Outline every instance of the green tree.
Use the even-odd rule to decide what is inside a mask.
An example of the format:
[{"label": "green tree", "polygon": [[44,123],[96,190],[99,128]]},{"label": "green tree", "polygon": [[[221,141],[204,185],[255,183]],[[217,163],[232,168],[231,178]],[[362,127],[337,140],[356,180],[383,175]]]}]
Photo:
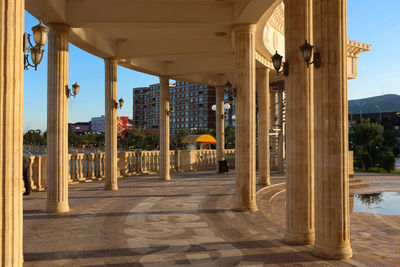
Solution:
[{"label": "green tree", "polygon": [[233,128],[233,126],[229,124],[225,128],[225,145],[226,149],[234,149],[235,147],[235,128]]},{"label": "green tree", "polygon": [[350,134],[350,139],[357,149],[362,153],[368,153],[370,148],[375,147],[380,145],[382,141],[383,127],[375,123],[371,123],[369,119],[363,121],[360,123],[353,126],[354,133]]}]

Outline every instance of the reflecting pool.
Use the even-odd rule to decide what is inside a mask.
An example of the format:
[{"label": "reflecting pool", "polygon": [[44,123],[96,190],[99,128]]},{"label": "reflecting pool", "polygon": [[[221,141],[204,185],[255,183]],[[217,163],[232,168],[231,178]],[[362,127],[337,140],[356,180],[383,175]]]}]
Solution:
[{"label": "reflecting pool", "polygon": [[365,212],[378,214],[383,215],[400,215],[400,192],[376,192],[378,193],[360,194],[354,194],[353,212]]}]

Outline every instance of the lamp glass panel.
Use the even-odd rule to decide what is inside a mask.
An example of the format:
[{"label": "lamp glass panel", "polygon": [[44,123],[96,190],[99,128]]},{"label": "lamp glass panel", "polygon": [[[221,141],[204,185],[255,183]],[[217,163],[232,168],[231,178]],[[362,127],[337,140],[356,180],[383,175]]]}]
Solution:
[{"label": "lamp glass panel", "polygon": [[36,47],[33,47],[30,49],[31,53],[31,57],[32,61],[35,66],[39,65],[42,59],[44,50],[40,48]]},{"label": "lamp glass panel", "polygon": [[119,105],[122,109],[123,103],[124,105],[124,101],[121,97],[119,100]]},{"label": "lamp glass panel", "polygon": [[37,46],[43,47],[46,43],[49,30],[49,28],[48,28],[40,22],[40,24],[33,27],[32,28],[34,40]]},{"label": "lamp glass panel", "polygon": [[276,52],[276,53],[272,58],[273,65],[276,71],[279,72],[280,69],[282,64],[282,59],[283,57]]},{"label": "lamp glass panel", "polygon": [[211,109],[214,111],[216,111],[216,105],[212,105]]},{"label": "lamp glass panel", "polygon": [[74,83],[72,87],[73,93],[75,96],[79,93],[80,87],[76,82],[75,85]]}]

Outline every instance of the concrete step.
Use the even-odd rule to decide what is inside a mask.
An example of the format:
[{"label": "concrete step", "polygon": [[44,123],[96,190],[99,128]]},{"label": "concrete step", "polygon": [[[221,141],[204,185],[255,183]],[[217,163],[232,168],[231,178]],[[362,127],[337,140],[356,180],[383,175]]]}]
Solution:
[{"label": "concrete step", "polygon": [[349,188],[351,189],[355,189],[366,188],[370,186],[370,184],[368,183],[351,183],[350,185],[349,183]]}]

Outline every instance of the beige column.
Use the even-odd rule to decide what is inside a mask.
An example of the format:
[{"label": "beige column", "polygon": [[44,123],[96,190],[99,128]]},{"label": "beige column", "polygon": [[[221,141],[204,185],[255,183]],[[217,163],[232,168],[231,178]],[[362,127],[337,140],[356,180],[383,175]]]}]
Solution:
[{"label": "beige column", "polygon": [[258,146],[259,174],[259,178],[258,183],[261,185],[270,185],[270,150],[269,139],[270,119],[269,78],[269,74],[270,70],[266,68],[257,69],[257,82],[258,104]]},{"label": "beige column", "polygon": [[352,257],[352,250],[350,244],[349,191],[348,152],[348,115],[347,92],[347,53],[346,44],[347,40],[346,25],[346,0],[314,0],[314,44],[316,51],[320,52],[322,65],[320,69],[315,69],[314,75],[315,91],[315,183],[316,187],[315,194],[316,199],[315,226],[315,245],[313,253],[318,256],[330,259],[344,259]]},{"label": "beige column", "polygon": [[160,79],[160,102],[159,100],[160,108],[160,180],[170,180],[170,140],[169,117],[169,77],[161,76]]},{"label": "beige column", "polygon": [[117,110],[114,104],[117,100],[117,66],[118,60],[113,58],[103,60],[105,63],[105,122],[106,126],[105,135],[105,190],[118,190],[117,177]]},{"label": "beige column", "polygon": [[[217,157],[217,161],[224,160],[225,158],[224,152],[225,142],[225,136],[224,115],[224,87],[222,86],[216,86],[216,125],[217,151],[216,149]],[[218,170],[218,163],[217,165],[217,172]]]},{"label": "beige column", "polygon": [[234,26],[235,60],[235,73],[237,85],[236,102],[235,152],[236,190],[236,197],[235,210],[242,211],[257,211],[256,200],[256,122],[255,117],[256,113],[255,84],[255,32],[256,26],[253,24],[239,24]]},{"label": "beige column", "polygon": [[276,123],[277,107],[277,93],[275,90],[271,89],[270,90],[270,124],[270,128],[272,129],[276,127]]},{"label": "beige column", "polygon": [[0,166],[0,196],[1,200],[0,211],[0,237],[1,241],[0,246],[0,261],[2,266],[22,266],[23,259],[22,246],[23,235],[22,226],[22,192],[23,188],[22,175],[23,146],[22,139],[23,130],[22,126],[23,106],[23,55],[22,46],[24,27],[24,0],[4,0],[0,2],[0,47],[1,51],[0,56]]},{"label": "beige column", "polygon": [[[285,125],[283,119],[284,108],[284,104],[283,95],[284,87],[283,85],[280,89],[279,87],[278,96],[278,123],[280,131],[279,133],[278,152],[278,172],[282,174],[284,173],[284,167],[285,159],[284,152],[285,146]],[[284,86],[284,83],[280,83],[283,84]]]},{"label": "beige column", "polygon": [[69,166],[68,157],[68,99],[66,93],[66,89],[68,86],[68,60],[69,54],[68,50],[69,28],[61,24],[49,24],[50,30],[48,40],[48,87],[47,110],[47,207],[47,211],[60,213],[69,211],[68,196],[68,170]]},{"label": "beige column", "polygon": [[286,124],[287,150],[286,160],[287,166],[286,191],[286,227],[285,242],[292,244],[313,244],[315,236],[314,219],[314,169],[313,100],[313,66],[308,68],[303,58],[299,48],[307,38],[312,43],[312,0],[285,0],[285,49],[286,59],[290,65],[290,73],[286,80],[286,102],[287,106],[286,113],[287,126]]}]

